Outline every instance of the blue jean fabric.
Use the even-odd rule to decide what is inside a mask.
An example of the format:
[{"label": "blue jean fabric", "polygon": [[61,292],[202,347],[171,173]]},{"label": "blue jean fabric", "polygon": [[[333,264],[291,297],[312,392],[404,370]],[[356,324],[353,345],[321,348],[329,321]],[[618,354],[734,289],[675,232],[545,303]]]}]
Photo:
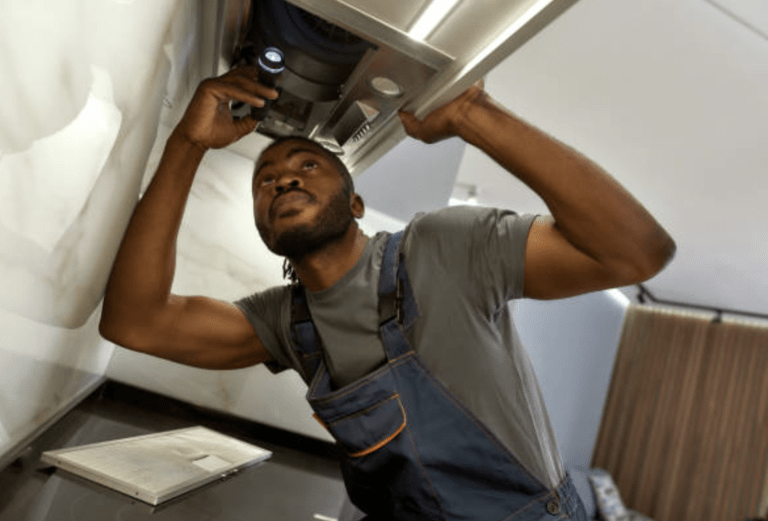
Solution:
[{"label": "blue jean fabric", "polygon": [[569,476],[554,490],[550,490],[526,470],[498,439],[433,376],[410,346],[404,333],[418,318],[418,310],[408,279],[403,256],[398,254],[401,233],[389,236],[384,252],[379,284],[381,322],[380,330],[388,362],[369,375],[340,389],[334,389],[322,356],[322,347],[311,320],[301,286],[294,289],[293,324],[295,349],[307,372],[314,375],[306,396],[316,416],[332,434],[342,449],[342,471],[350,500],[366,514],[369,521],[462,520],[535,521],[568,519],[587,520]]}]

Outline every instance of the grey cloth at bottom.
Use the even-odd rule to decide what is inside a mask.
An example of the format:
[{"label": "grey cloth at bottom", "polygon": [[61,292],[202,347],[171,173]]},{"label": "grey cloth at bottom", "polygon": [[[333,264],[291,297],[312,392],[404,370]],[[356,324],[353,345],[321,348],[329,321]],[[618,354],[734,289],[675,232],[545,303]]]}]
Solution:
[{"label": "grey cloth at bottom", "polygon": [[[555,489],[565,475],[552,428],[529,357],[515,330],[508,301],[522,296],[525,246],[534,215],[519,216],[510,211],[472,207],[452,207],[416,217],[405,229],[402,244],[407,270],[421,316],[408,332],[408,339],[427,367],[517,458],[543,484]],[[386,359],[378,333],[378,274],[387,233],[381,232],[370,238],[357,264],[330,288],[317,292],[307,292],[308,306],[325,350],[325,361],[335,386],[343,387],[380,366]],[[297,370],[308,384],[312,375],[303,374],[290,342],[290,291],[287,285],[259,292],[236,302],[273,358],[268,367],[275,373],[289,368]]]}]

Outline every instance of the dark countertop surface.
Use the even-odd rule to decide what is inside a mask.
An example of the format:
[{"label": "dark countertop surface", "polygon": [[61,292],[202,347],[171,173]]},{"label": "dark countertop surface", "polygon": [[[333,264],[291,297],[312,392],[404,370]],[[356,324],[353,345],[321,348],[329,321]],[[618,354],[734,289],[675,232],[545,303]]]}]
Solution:
[{"label": "dark countertop surface", "polygon": [[[113,382],[107,382],[37,439],[12,463],[0,472],[0,521],[172,521],[307,520],[330,521],[338,518],[346,496],[332,445],[214,412]],[[188,427],[201,425],[274,452],[270,459],[224,479],[216,481],[155,507],[58,469],[48,467],[39,460],[44,451]]]}]

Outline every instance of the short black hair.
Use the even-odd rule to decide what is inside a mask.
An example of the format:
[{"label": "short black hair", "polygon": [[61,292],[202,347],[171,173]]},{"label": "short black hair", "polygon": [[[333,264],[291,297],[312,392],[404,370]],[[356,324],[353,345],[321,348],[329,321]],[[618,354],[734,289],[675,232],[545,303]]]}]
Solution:
[{"label": "short black hair", "polygon": [[348,198],[354,191],[354,184],[353,179],[347,167],[336,154],[321,143],[310,138],[299,136],[282,136],[273,140],[273,142],[263,149],[256,161],[257,162],[265,152],[276,146],[288,141],[297,141],[312,145],[319,149],[322,155],[334,165],[342,178],[344,194]]}]

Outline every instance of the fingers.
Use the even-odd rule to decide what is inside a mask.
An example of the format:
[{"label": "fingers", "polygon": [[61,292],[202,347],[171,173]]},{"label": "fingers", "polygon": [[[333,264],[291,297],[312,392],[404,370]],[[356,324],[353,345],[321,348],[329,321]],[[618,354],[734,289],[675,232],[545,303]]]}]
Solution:
[{"label": "fingers", "polygon": [[221,148],[254,131],[259,123],[253,116],[235,117],[230,110],[232,101],[238,101],[254,107],[261,107],[265,105],[265,101],[277,98],[278,92],[259,83],[256,78],[258,70],[254,67],[244,68],[230,70],[221,76],[204,80],[200,85],[177,127],[182,128],[185,134],[196,144],[204,149]]},{"label": "fingers", "polygon": [[220,102],[239,101],[257,107],[261,107],[265,105],[266,96],[261,95],[252,91],[247,84],[236,80],[230,80],[228,81],[221,81],[215,86],[216,91],[215,95]]},{"label": "fingers", "polygon": [[218,103],[227,103],[235,100],[258,107],[264,106],[266,100],[276,99],[279,95],[278,91],[258,83],[257,75],[258,71],[256,67],[239,67],[226,73],[219,77],[206,80],[201,84],[201,90],[217,99]]},{"label": "fingers", "polygon": [[399,111],[398,114],[407,134],[413,138],[426,143],[432,143],[439,141],[447,136],[441,127],[439,122],[435,126],[435,118],[428,117],[423,121],[418,118],[409,112]]},{"label": "fingers", "polygon": [[261,84],[258,80],[258,68],[254,66],[241,66],[233,69],[221,77],[227,81],[235,84],[246,90],[250,91],[266,99],[275,99],[279,96],[279,91]]}]

